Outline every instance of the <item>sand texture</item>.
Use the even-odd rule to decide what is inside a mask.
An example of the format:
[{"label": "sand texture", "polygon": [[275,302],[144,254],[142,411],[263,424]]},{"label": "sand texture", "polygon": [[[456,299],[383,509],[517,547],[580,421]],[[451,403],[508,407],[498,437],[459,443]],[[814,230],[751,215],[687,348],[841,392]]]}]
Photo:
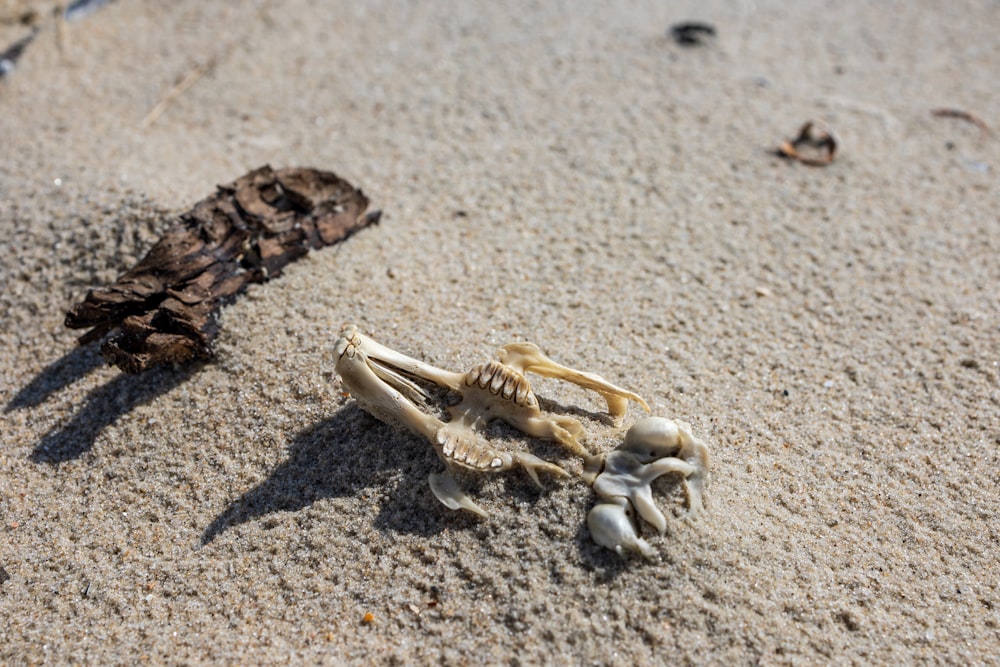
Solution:
[{"label": "sand texture", "polygon": [[[1000,125],[1000,7],[994,2],[553,2],[116,2],[78,21],[56,21],[49,2],[0,2],[0,50],[38,27],[33,40],[0,85],[0,664],[72,664],[997,664],[1000,653]],[[347,322],[398,350],[451,370],[470,369],[506,342],[531,340],[562,363],[593,371],[644,396],[655,414],[684,420],[710,445],[714,464],[702,520],[684,523],[682,489],[669,478],[654,487],[669,524],[665,536],[644,530],[658,558],[624,560],[592,543],[584,521],[595,496],[578,478],[582,462],[550,442],[530,442],[499,426],[496,441],[560,463],[575,476],[537,489],[523,472],[462,479],[489,519],[446,509],[431,494],[426,477],[442,468],[431,447],[360,412],[334,373],[333,341]],[[96,344],[80,348],[63,322],[66,309],[140,259],[172,218],[226,183],[263,164],[329,169],[364,189],[383,219],[340,245],[311,253],[223,310],[213,362],[131,376],[104,365]],[[600,417],[601,399],[572,385],[541,379],[534,388],[550,405],[578,410],[594,451],[615,448],[623,432]],[[827,123],[841,148],[830,167],[809,167],[773,154],[807,119]],[[668,36],[671,24],[688,18],[709,21],[718,33],[703,46],[683,47]],[[993,133],[961,118],[933,116],[938,107],[973,112]]]}]

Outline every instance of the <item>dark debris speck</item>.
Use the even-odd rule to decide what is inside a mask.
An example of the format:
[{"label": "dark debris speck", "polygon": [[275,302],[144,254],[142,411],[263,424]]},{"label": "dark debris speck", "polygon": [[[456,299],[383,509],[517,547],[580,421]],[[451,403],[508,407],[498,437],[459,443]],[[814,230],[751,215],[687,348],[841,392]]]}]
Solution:
[{"label": "dark debris speck", "polygon": [[706,45],[710,39],[715,37],[716,33],[716,28],[712,25],[707,23],[694,21],[688,21],[672,25],[670,29],[670,35],[678,45],[687,47],[700,46]]}]

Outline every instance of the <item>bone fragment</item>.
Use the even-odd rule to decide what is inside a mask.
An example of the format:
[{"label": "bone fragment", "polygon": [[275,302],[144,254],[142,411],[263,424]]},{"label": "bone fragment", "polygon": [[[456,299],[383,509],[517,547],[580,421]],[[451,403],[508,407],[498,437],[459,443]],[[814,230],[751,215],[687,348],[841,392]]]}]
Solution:
[{"label": "bone fragment", "polygon": [[587,524],[593,540],[599,545],[615,551],[624,558],[627,551],[637,552],[647,558],[652,558],[655,552],[651,545],[638,535],[632,520],[628,515],[626,502],[619,503],[600,503],[594,506],[588,514]]},{"label": "bone fragment", "polygon": [[503,346],[498,354],[501,362],[524,373],[531,372],[546,377],[560,379],[597,392],[606,400],[609,414],[616,423],[620,422],[626,411],[629,399],[637,402],[647,412],[651,411],[645,401],[638,395],[612,384],[596,374],[576,370],[555,362],[543,354],[538,346],[531,343],[514,343]]},{"label": "bone fragment", "polygon": [[667,527],[666,518],[653,499],[652,482],[664,474],[677,473],[682,476],[687,495],[689,508],[685,518],[689,520],[696,519],[703,509],[703,491],[710,463],[707,446],[692,435],[688,423],[650,416],[634,424],[626,434],[622,447],[611,452],[604,457],[591,457],[585,460],[584,479],[591,485],[600,499],[588,515],[588,526],[595,542],[622,554],[626,551],[636,551],[648,557],[652,549],[639,535],[632,511],[663,535]]},{"label": "bone fragment", "polygon": [[438,500],[447,507],[454,510],[465,509],[485,518],[489,515],[477,505],[458,485],[454,478],[446,473],[430,473],[429,478],[429,484],[433,493]]}]

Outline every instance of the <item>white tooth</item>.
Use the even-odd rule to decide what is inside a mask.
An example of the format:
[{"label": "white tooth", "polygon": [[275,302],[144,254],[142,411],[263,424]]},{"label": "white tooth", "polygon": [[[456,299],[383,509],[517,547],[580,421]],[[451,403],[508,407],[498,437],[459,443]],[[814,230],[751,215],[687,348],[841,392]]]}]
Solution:
[{"label": "white tooth", "polygon": [[468,456],[469,450],[469,443],[463,438],[457,443],[453,457],[456,461],[465,462]]},{"label": "white tooth", "polygon": [[478,380],[478,386],[485,389],[489,385],[495,369],[492,364],[488,364],[482,367]]},{"label": "white tooth", "polygon": [[509,400],[513,396],[517,386],[518,380],[519,379],[516,374],[510,373],[502,389],[502,397]]},{"label": "white tooth", "polygon": [[490,392],[498,396],[504,384],[506,373],[499,371],[493,376],[490,386]]}]

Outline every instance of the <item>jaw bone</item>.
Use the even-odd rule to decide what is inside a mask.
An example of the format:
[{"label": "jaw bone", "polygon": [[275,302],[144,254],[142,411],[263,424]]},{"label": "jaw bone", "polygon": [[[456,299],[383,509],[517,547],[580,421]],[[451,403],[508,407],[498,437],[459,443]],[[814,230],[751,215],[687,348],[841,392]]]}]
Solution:
[{"label": "jaw bone", "polygon": [[[482,472],[498,472],[521,466],[539,486],[538,471],[564,477],[568,475],[563,469],[526,452],[505,452],[494,449],[480,432],[491,420],[500,419],[530,436],[555,440],[571,452],[582,457],[590,456],[580,442],[584,427],[572,417],[543,413],[526,377],[527,372],[564,380],[599,393],[606,400],[611,418],[620,420],[632,399],[648,411],[648,406],[638,395],[611,384],[597,375],[575,370],[548,359],[537,346],[529,343],[509,344],[499,351],[500,360],[477,366],[466,373],[449,372],[395,351],[359,333],[356,327],[350,326],[343,331],[335,346],[338,372],[347,388],[361,407],[380,420],[399,426],[427,440],[447,466]],[[441,502],[453,509],[463,508],[482,514],[482,510],[464,494],[450,477],[435,475],[430,480],[432,490]],[[428,382],[459,394],[462,401],[447,409],[451,421],[445,422],[428,412],[429,396],[416,381]]]}]

